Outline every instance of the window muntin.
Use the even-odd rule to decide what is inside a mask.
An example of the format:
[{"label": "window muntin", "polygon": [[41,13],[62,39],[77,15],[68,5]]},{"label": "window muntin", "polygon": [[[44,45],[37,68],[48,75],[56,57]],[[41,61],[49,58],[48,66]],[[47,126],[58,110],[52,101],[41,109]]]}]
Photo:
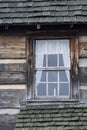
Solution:
[{"label": "window muntin", "polygon": [[69,97],[70,83],[70,55],[69,40],[36,40],[36,45],[35,54],[36,58],[35,62],[36,76],[35,84],[36,96],[44,96],[51,97],[49,96],[55,97],[53,96],[62,97],[60,96],[66,97],[64,96]]}]

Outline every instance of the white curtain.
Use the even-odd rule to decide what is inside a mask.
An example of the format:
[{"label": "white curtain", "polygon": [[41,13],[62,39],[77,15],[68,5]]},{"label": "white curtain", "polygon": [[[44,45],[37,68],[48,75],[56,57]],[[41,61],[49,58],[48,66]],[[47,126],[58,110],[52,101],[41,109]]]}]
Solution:
[{"label": "white curtain", "polygon": [[[69,40],[36,40],[36,53],[35,51],[36,55],[36,68],[43,68],[43,63],[44,55],[49,54],[62,54],[63,55],[64,67],[66,67],[70,68],[70,53],[69,44]],[[37,79],[35,80],[39,83],[41,79],[42,72],[41,71],[37,71],[36,77]],[[69,73],[67,70],[66,73],[68,79],[69,81]]]},{"label": "white curtain", "polygon": [[[47,54],[47,41],[45,40],[36,40],[36,68],[43,68],[43,64],[44,54]],[[36,74],[36,79],[37,83],[39,83],[41,79],[42,73],[42,71],[37,71]]]},{"label": "white curtain", "polygon": [[[70,51],[69,44],[69,40],[60,40],[59,43],[60,41],[59,46],[60,50],[59,48],[60,52],[60,54],[62,54],[63,55],[64,67],[66,67],[70,69]],[[65,71],[69,82],[69,76],[70,78],[69,74],[69,71]]]}]

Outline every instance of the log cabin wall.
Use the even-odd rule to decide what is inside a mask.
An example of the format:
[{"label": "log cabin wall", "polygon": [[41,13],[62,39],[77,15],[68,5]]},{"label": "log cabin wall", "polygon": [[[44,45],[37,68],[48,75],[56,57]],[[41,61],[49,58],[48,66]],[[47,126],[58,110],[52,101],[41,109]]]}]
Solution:
[{"label": "log cabin wall", "polygon": [[87,103],[87,36],[85,35],[81,36],[79,38],[79,76],[80,90],[80,102],[83,103]]},{"label": "log cabin wall", "polygon": [[20,102],[24,102],[26,98],[26,38],[23,36],[6,36],[2,35],[4,36],[0,36],[0,130],[12,130],[14,128],[14,124],[16,120],[17,115],[19,112],[20,106]]},{"label": "log cabin wall", "polygon": [[[29,93],[29,89],[26,89],[27,77],[27,76],[26,72],[28,71],[26,65],[26,52],[30,50],[28,50],[28,45],[26,48],[26,36],[8,35],[1,35],[0,38],[0,130],[4,130],[6,127],[6,130],[12,130],[14,127],[17,116],[20,110],[20,102],[25,102],[27,96],[26,95],[26,90],[28,90],[27,93]],[[87,36],[83,35],[85,36],[79,36],[79,75],[79,86],[80,102],[78,103],[82,103],[86,104],[87,102]]]}]

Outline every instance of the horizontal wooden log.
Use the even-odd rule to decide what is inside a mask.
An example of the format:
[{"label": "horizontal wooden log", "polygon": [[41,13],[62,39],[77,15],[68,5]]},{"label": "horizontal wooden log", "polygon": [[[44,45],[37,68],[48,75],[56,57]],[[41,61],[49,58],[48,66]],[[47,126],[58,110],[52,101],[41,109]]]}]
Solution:
[{"label": "horizontal wooden log", "polygon": [[80,92],[80,103],[85,104],[87,101],[87,89],[81,89]]},{"label": "horizontal wooden log", "polygon": [[20,102],[23,103],[21,102],[25,101],[26,97],[26,89],[0,89],[0,108],[4,109],[5,107],[8,108],[16,108],[20,107]]},{"label": "horizontal wooden log", "polygon": [[87,57],[87,42],[85,43],[80,43],[79,52],[79,57]]},{"label": "horizontal wooden log", "polygon": [[80,36],[79,38],[79,42],[82,43],[87,42],[87,36]]},{"label": "horizontal wooden log", "polygon": [[0,36],[0,58],[25,58],[26,57],[25,54],[26,48],[25,45],[26,47],[25,42],[25,37],[23,37],[17,36],[19,37],[15,36]]},{"label": "horizontal wooden log", "polygon": [[86,86],[84,85],[85,86],[80,85],[80,89],[85,90],[87,90],[87,84]]},{"label": "horizontal wooden log", "polygon": [[87,58],[79,58],[79,67],[87,67]]},{"label": "horizontal wooden log", "polygon": [[0,64],[0,72],[26,72],[26,64],[18,64],[14,63],[16,64]]},{"label": "horizontal wooden log", "polygon": [[79,70],[79,80],[81,84],[87,84],[87,67],[80,67]]},{"label": "horizontal wooden log", "polygon": [[17,73],[19,72],[13,72],[15,73],[11,72],[13,73],[9,72],[11,73],[6,72],[8,73],[4,72],[1,72],[0,75],[0,84],[4,84],[15,83],[15,84],[19,83],[23,84],[21,83],[26,83],[26,74],[22,72]]},{"label": "horizontal wooden log", "polygon": [[11,51],[7,52],[5,49],[3,53],[1,50],[0,54],[0,58],[25,58],[25,52],[19,52]]}]

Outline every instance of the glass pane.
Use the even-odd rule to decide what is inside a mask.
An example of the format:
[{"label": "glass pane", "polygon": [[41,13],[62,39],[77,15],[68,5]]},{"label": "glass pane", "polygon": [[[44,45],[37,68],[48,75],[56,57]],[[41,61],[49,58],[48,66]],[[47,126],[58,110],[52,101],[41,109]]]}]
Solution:
[{"label": "glass pane", "polygon": [[52,67],[57,66],[57,56],[59,53],[59,66],[71,67],[70,66],[70,55],[69,44],[69,40],[36,40],[36,51],[35,49],[36,55],[36,66],[37,68],[41,67],[45,67],[46,65],[46,57],[43,55],[48,55],[48,67]]},{"label": "glass pane", "polygon": [[47,43],[48,45],[47,41],[48,40],[36,40],[36,54],[47,54]]},{"label": "glass pane", "polygon": [[46,55],[44,55],[43,60],[43,67],[46,67]]},{"label": "glass pane", "polygon": [[48,71],[48,82],[57,82],[57,71]]},{"label": "glass pane", "polygon": [[43,66],[44,63],[45,65],[44,61],[45,63],[44,55],[40,54],[41,55],[36,55],[36,68],[42,68]]},{"label": "glass pane", "polygon": [[69,84],[67,83],[60,83],[59,86],[59,96],[68,96],[69,94]]},{"label": "glass pane", "polygon": [[59,71],[59,82],[68,82],[69,80],[69,71]]},{"label": "glass pane", "polygon": [[36,74],[36,82],[40,82],[38,83],[42,82],[46,82],[46,71],[37,71]]},{"label": "glass pane", "polygon": [[37,96],[46,96],[46,84],[45,83],[41,83],[37,85]]},{"label": "glass pane", "polygon": [[58,41],[60,40],[47,40],[47,44],[48,42],[47,47],[47,53],[50,54],[58,54],[59,50],[59,42]]},{"label": "glass pane", "polygon": [[39,54],[41,55],[36,55],[36,68],[39,68],[46,67],[46,55]]},{"label": "glass pane", "polygon": [[63,55],[64,54],[59,54],[59,66],[64,66]]},{"label": "glass pane", "polygon": [[58,95],[57,92],[57,83],[48,83],[48,96],[57,96]]},{"label": "glass pane", "polygon": [[57,55],[55,54],[50,54],[52,55],[48,55],[48,67],[52,67],[57,66]]},{"label": "glass pane", "polygon": [[46,71],[42,71],[41,82],[46,82]]}]

